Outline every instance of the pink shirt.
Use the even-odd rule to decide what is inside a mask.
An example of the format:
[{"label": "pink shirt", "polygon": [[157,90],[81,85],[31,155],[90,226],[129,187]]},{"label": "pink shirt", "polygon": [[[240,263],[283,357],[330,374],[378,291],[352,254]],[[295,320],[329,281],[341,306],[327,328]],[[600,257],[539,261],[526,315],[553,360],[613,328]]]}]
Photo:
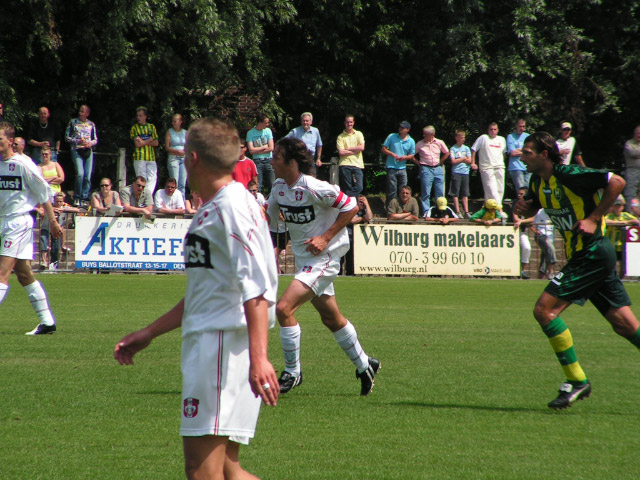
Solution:
[{"label": "pink shirt", "polygon": [[435,138],[430,142],[428,143],[421,139],[416,145],[416,151],[419,156],[419,160],[420,164],[432,167],[440,165],[440,160],[441,154],[447,154],[449,151],[445,143],[439,139]]}]

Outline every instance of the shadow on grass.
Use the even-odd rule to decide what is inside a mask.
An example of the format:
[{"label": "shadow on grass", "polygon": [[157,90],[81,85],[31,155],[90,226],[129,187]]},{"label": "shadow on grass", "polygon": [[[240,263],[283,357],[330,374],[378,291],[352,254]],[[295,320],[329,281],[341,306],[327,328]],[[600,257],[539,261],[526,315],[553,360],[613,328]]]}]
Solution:
[{"label": "shadow on grass", "polygon": [[137,395],[174,395],[178,396],[182,395],[180,390],[147,390],[145,391],[139,391],[134,393]]},{"label": "shadow on grass", "polygon": [[547,413],[547,410],[535,408],[513,407],[486,406],[474,405],[448,404],[444,404],[420,402],[410,402],[405,401],[401,402],[396,402],[388,403],[389,406],[399,406],[416,407],[438,409],[454,409],[477,410],[503,412],[524,412],[543,413]]}]

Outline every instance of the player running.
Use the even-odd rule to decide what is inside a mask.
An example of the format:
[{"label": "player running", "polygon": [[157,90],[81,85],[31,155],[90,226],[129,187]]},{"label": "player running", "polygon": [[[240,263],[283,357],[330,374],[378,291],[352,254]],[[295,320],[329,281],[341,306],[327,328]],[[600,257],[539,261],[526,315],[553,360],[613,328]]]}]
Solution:
[{"label": "player running", "polygon": [[30,264],[33,257],[33,217],[29,214],[38,204],[42,204],[50,224],[51,235],[55,238],[59,237],[62,231],[56,219],[50,200],[50,187],[42,176],[37,166],[26,157],[16,153],[12,150],[15,134],[15,127],[3,121],[0,125],[0,297],[0,305],[8,293],[10,273],[15,271],[19,283],[23,286],[34,309],[41,323],[25,335],[53,334],[56,330],[56,324],[49,307],[47,296],[41,284],[35,279]]},{"label": "player running", "polygon": [[359,343],[355,327],[341,314],[336,301],[333,282],[339,271],[340,260],[350,248],[346,227],[358,210],[356,200],[344,194],[335,186],[308,175],[313,167],[313,160],[302,141],[294,138],[284,138],[278,142],[275,148],[272,163],[277,180],[274,184],[268,202],[268,214],[272,219],[282,215],[289,229],[297,272],[295,277],[278,302],[276,309],[285,361],[285,368],[279,379],[281,393],[285,393],[301,384],[303,379],[300,363],[300,345],[301,329],[295,317],[295,311],[309,300],[319,313],[322,321],[332,332],[337,342],[356,367],[356,376],[361,382],[361,395],[367,396],[373,387],[374,378],[380,367],[380,361],[366,354]]},{"label": "player running", "polygon": [[529,192],[525,198],[518,200],[514,210],[516,214],[530,217],[542,206],[563,238],[568,262],[562,270],[553,278],[539,298],[534,308],[534,316],[547,336],[567,378],[566,382],[561,385],[558,397],[548,404],[551,409],[563,409],[569,407],[576,401],[590,396],[592,387],[577,359],[570,331],[559,315],[572,303],[583,305],[588,298],[611,324],[615,332],[640,349],[639,323],[630,308],[631,301],[616,272],[616,255],[611,243],[604,235],[605,227],[604,217],[624,187],[625,182],[621,177],[603,170],[598,170],[572,165],[562,165],[555,139],[547,132],[538,132],[526,138],[522,151],[522,160],[532,174]]}]

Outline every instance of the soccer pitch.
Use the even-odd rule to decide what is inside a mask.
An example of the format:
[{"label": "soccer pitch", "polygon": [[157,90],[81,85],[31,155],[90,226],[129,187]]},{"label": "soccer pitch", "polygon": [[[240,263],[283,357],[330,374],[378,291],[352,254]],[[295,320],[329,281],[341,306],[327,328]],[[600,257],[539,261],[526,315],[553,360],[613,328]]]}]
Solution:
[{"label": "soccer pitch", "polygon": [[[371,396],[361,398],[353,367],[309,304],[301,308],[303,385],[281,397],[277,407],[262,409],[256,439],[240,451],[244,468],[264,479],[284,480],[455,479],[638,479],[637,453],[640,442],[640,384],[639,351],[615,334],[593,306],[571,307],[562,315],[572,332],[578,357],[593,385],[593,396],[562,412],[546,409],[564,378],[550,345],[531,315],[534,302],[546,284],[542,281],[412,278],[338,278],[335,286],[342,311],[355,325],[364,349],[383,363]],[[59,325],[57,334],[40,337],[25,336],[38,322],[23,290],[12,277],[11,291],[0,309],[0,479],[184,479],[181,441],[178,434],[180,406],[179,330],[156,339],[149,348],[138,355],[134,367],[122,367],[113,360],[113,346],[123,335],[143,326],[175,304],[184,295],[185,275],[40,275]],[[283,364],[277,326],[270,334],[270,358],[279,374]],[[640,284],[626,284],[636,315],[640,315]],[[292,277],[281,277],[281,292]]]}]

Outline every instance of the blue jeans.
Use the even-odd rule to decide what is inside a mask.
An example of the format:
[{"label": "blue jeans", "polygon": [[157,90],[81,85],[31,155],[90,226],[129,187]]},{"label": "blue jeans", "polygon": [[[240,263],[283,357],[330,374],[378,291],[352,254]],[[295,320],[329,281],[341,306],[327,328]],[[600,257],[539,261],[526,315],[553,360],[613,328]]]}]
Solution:
[{"label": "blue jeans", "polygon": [[186,174],[186,168],[184,164],[184,157],[180,157],[173,155],[169,155],[167,165],[169,177],[177,179],[177,187],[183,195],[184,198],[186,198],[185,192],[187,172]]},{"label": "blue jeans", "polygon": [[263,185],[268,191],[270,191],[275,180],[275,175],[272,167],[270,158],[265,158],[263,159],[255,159],[254,162],[256,166],[258,174],[258,187],[260,191],[263,189]]},{"label": "blue jeans", "polygon": [[74,200],[88,200],[91,189],[91,179],[93,164],[93,152],[85,159],[78,154],[76,150],[71,150],[72,159],[75,167],[76,175],[74,189]]},{"label": "blue jeans", "polygon": [[387,179],[386,204],[388,205],[393,198],[397,198],[399,189],[407,184],[407,176],[406,169],[401,169],[387,168]]},{"label": "blue jeans", "polygon": [[444,173],[441,166],[431,167],[420,165],[420,171],[419,176],[421,188],[421,202],[424,213],[427,213],[430,208],[430,199],[432,187],[434,188],[434,195],[436,199],[444,196]]},{"label": "blue jeans", "polygon": [[363,174],[362,169],[352,166],[339,166],[339,185],[342,192],[351,197],[357,197],[363,190]]},{"label": "blue jeans", "polygon": [[510,176],[514,185],[514,188],[517,194],[519,189],[522,187],[526,187],[528,188],[531,175],[529,172],[520,170],[510,170],[509,173]]}]

